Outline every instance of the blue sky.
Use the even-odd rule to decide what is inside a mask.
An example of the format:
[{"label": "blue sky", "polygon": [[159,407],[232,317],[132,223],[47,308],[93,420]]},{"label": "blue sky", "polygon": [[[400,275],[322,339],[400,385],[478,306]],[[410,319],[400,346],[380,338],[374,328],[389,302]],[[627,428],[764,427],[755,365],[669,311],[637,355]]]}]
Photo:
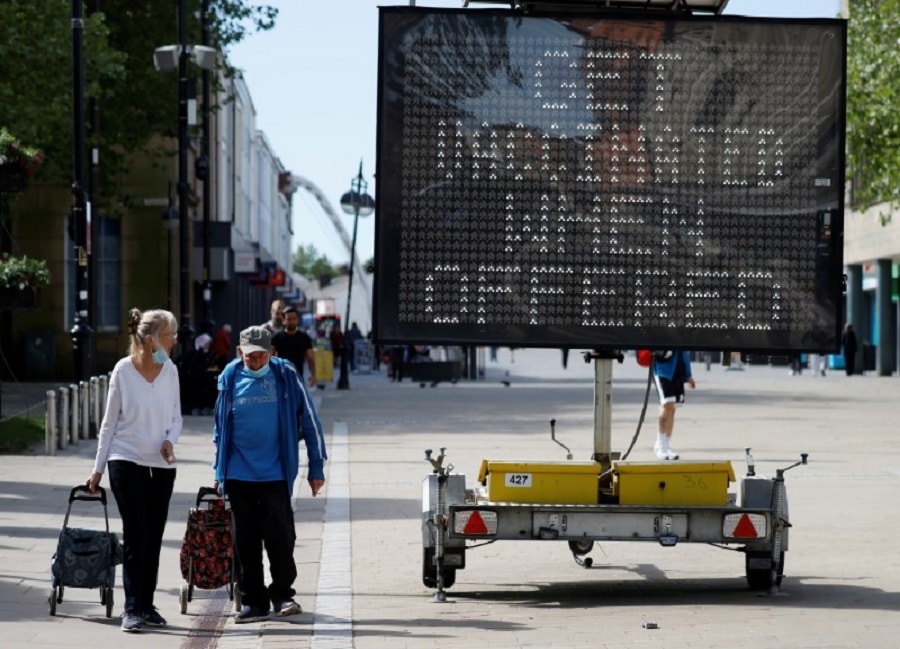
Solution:
[{"label": "blue sky", "polygon": [[[257,113],[257,127],[263,131],[284,165],[296,174],[311,179],[327,196],[340,214],[339,197],[348,190],[361,162],[371,195],[375,193],[377,57],[378,6],[407,6],[409,1],[363,0],[256,0],[278,7],[281,12],[274,30],[253,35],[227,53],[232,64],[243,70]],[[294,240],[292,248],[311,243],[334,263],[347,262],[350,256],[328,218],[312,196],[301,190],[294,197]],[[840,0],[729,0],[726,14],[781,17],[835,17],[840,10]],[[374,255],[374,218],[360,219],[357,252],[363,261]],[[416,0],[415,5],[454,8],[463,6],[461,0]],[[352,217],[342,215],[347,232],[352,232]]]}]

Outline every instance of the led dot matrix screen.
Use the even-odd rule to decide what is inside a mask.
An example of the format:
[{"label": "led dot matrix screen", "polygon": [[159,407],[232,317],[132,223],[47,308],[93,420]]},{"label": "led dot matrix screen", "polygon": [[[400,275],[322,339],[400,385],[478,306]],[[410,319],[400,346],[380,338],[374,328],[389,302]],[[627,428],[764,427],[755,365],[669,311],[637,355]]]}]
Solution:
[{"label": "led dot matrix screen", "polygon": [[542,346],[836,351],[841,324],[844,158],[845,21],[825,19],[803,20],[645,15],[524,15],[507,11],[389,7],[380,10],[375,303],[375,332],[379,341]]}]

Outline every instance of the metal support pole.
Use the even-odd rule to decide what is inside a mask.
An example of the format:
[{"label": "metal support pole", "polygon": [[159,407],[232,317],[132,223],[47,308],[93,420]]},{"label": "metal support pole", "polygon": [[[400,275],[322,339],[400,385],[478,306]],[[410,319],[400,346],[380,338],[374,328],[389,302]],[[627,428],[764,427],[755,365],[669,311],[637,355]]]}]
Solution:
[{"label": "metal support pole", "polygon": [[178,204],[179,216],[179,264],[180,272],[179,281],[180,327],[178,333],[178,340],[181,355],[184,356],[191,348],[193,340],[193,331],[191,327],[190,300],[191,285],[190,281],[189,214],[188,156],[189,143],[188,138],[188,70],[187,13],[186,0],[178,0],[178,43],[179,47],[178,68]]},{"label": "metal support pole", "polygon": [[45,453],[52,456],[56,455],[58,441],[58,420],[56,392],[50,389],[46,393],[45,430]]},{"label": "metal support pole", "polygon": [[352,353],[352,347],[348,336],[351,307],[351,300],[353,280],[354,273],[353,272],[358,229],[359,209],[358,204],[354,213],[354,224],[352,238],[351,255],[348,273],[347,303],[345,320],[342,326],[343,332],[342,342],[343,348],[341,355],[340,368],[340,375],[337,389],[349,389],[349,354]]},{"label": "metal support pole", "polygon": [[[214,320],[212,300],[212,286],[210,276],[210,228],[212,193],[212,187],[210,157],[210,119],[211,113],[210,98],[211,94],[210,81],[210,72],[206,69],[202,70],[202,124],[201,167],[204,171],[206,177],[201,178],[203,185],[203,209],[202,234],[203,256],[202,290],[203,306],[202,319],[200,323],[202,328],[210,327],[210,323]],[[208,24],[209,6],[209,0],[202,0],[201,7],[201,45],[210,46],[210,32]]]},{"label": "metal support pole", "polygon": [[89,207],[84,185],[84,161],[85,145],[83,99],[84,90],[83,37],[84,25],[82,0],[72,0],[73,86],[73,174],[72,186],[73,202],[71,217],[74,229],[75,277],[75,322],[71,332],[73,347],[74,375],[77,380],[88,379],[91,364],[90,349],[92,330],[89,322],[88,231]]}]

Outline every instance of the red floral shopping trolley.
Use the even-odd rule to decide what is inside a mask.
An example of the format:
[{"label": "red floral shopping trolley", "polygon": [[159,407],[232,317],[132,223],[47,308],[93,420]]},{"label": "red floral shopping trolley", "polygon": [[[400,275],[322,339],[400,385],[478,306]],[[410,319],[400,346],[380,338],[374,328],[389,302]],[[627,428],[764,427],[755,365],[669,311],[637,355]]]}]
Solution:
[{"label": "red floral shopping trolley", "polygon": [[190,509],[184,538],[180,553],[181,572],[186,583],[182,585],[180,593],[180,609],[182,614],[187,613],[187,604],[193,600],[194,588],[209,590],[227,587],[229,598],[234,601],[236,611],[241,609],[240,591],[237,587],[237,563],[234,550],[232,513],[226,498],[220,497],[215,488],[201,487],[198,492],[195,507]]}]

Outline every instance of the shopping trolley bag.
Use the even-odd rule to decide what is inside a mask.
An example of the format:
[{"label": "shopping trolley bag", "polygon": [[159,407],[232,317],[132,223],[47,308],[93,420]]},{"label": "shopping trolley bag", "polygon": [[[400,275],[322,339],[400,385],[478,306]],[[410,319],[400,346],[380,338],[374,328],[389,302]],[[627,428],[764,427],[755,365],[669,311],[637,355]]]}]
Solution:
[{"label": "shopping trolley bag", "polygon": [[[85,485],[78,485],[71,490],[67,510],[54,555],[51,561],[51,590],[49,598],[49,613],[55,616],[57,605],[63,601],[65,587],[84,588],[88,589],[99,588],[101,604],[105,604],[107,617],[111,617],[113,605],[113,590],[115,579],[115,566],[123,562],[123,549],[116,534],[109,531],[109,526],[106,491],[99,486],[93,495]],[[104,510],[105,530],[96,530],[68,526],[74,501],[86,501],[101,502]]]},{"label": "shopping trolley bag", "polygon": [[[209,487],[200,487],[195,506],[189,510],[186,529],[180,553],[180,565],[182,576],[186,583],[182,585],[180,596],[181,612],[186,613],[188,602],[192,601],[194,588],[209,590],[227,586],[229,598],[240,600],[239,593],[235,587],[236,575],[232,525],[232,513],[226,499],[219,496],[217,490]],[[240,602],[236,601],[236,608],[240,610]]]}]

